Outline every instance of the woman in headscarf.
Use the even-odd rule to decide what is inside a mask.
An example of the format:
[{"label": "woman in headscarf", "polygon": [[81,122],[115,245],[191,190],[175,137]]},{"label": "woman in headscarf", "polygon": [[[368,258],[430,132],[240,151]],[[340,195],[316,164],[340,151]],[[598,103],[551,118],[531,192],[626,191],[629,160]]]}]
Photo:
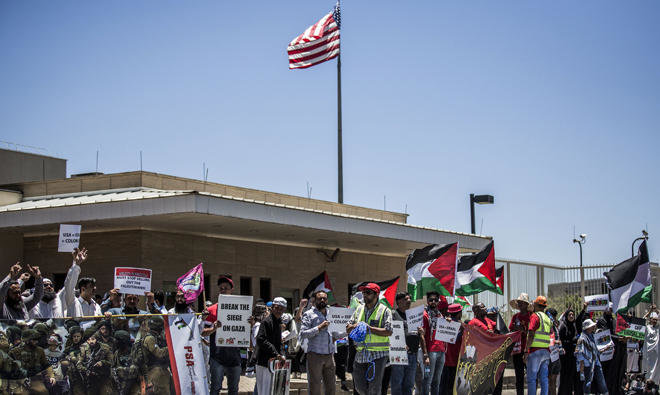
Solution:
[{"label": "woman in headscarf", "polygon": [[658,325],[658,312],[651,312],[648,317],[648,322],[646,326],[646,331],[643,349],[643,370],[647,372],[647,379],[651,379],[656,383],[660,383],[660,373],[659,352],[658,348],[660,344],[659,340],[660,328]]},{"label": "woman in headscarf", "polygon": [[559,336],[564,352],[560,357],[561,367],[559,393],[561,395],[582,394],[582,388],[577,373],[575,351],[577,341],[579,337],[579,332],[576,322],[575,311],[569,307],[564,313],[561,319],[559,331]]}]

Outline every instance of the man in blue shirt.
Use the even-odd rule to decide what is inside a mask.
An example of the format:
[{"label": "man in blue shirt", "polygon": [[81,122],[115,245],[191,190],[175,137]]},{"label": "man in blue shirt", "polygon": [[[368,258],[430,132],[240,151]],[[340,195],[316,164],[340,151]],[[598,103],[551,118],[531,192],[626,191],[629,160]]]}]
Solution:
[{"label": "man in blue shirt", "polygon": [[335,365],[333,356],[335,349],[333,334],[329,333],[327,329],[329,325],[327,318],[327,305],[328,297],[326,292],[319,291],[314,294],[315,300],[315,304],[313,308],[305,312],[302,318],[302,324],[300,334],[300,338],[308,340],[307,357],[307,368],[309,391],[310,395],[321,395],[321,379],[323,382],[324,391],[325,395],[335,395]]}]

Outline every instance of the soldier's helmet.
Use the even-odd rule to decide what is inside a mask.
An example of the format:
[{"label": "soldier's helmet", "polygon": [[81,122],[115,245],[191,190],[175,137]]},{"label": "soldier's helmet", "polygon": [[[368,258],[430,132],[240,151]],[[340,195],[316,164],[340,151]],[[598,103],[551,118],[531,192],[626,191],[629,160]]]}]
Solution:
[{"label": "soldier's helmet", "polygon": [[117,342],[122,345],[125,345],[130,344],[131,340],[130,335],[127,331],[121,330],[119,330],[114,333],[114,337]]},{"label": "soldier's helmet", "polygon": [[163,331],[164,327],[164,322],[162,318],[158,316],[154,316],[150,318],[148,322],[150,331],[157,333],[159,333]]},{"label": "soldier's helmet", "polygon": [[33,329],[27,329],[22,332],[22,340],[25,341],[35,340],[39,340],[40,336],[41,336],[37,330]]},{"label": "soldier's helmet", "polygon": [[46,324],[42,323],[38,323],[32,328],[37,331],[40,336],[45,338],[48,336],[49,330],[48,326]]},{"label": "soldier's helmet", "polygon": [[21,338],[22,334],[22,333],[21,329],[15,326],[9,326],[6,330],[6,334],[10,343],[10,344],[14,344],[14,341]]}]

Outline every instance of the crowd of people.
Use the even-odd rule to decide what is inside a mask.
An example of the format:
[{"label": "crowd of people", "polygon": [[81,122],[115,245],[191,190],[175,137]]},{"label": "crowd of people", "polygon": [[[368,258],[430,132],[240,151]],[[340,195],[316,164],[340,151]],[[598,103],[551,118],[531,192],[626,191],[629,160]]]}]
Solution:
[{"label": "crowd of people", "polygon": [[[306,373],[309,394],[335,394],[337,379],[341,390],[361,395],[402,394],[452,394],[464,327],[460,328],[455,344],[436,340],[436,327],[439,319],[463,323],[493,334],[520,331],[520,342],[514,345],[511,354],[517,394],[535,394],[539,387],[542,394],[582,394],[657,393],[656,384],[660,378],[658,310],[654,306],[648,311],[645,342],[616,335],[617,316],[609,309],[597,318],[586,311],[586,303],[579,312],[569,308],[560,315],[542,295],[532,300],[524,293],[508,304],[516,311],[507,327],[497,309],[478,303],[472,306],[473,319],[463,320],[464,305],[449,302],[434,290],[426,294],[422,324],[417,328],[408,328],[407,312],[411,307],[411,296],[405,292],[397,293],[393,310],[379,301],[379,284],[369,283],[359,288],[361,299],[344,330],[330,332],[328,292],[317,291],[291,311],[285,298],[277,297],[269,301],[256,299],[250,319],[251,341],[248,349],[216,346],[215,333],[219,327],[217,303],[205,302],[200,327],[210,392],[217,395],[225,382],[229,394],[237,394],[241,376],[256,376],[254,394],[270,395],[273,361],[290,361],[293,376]],[[88,256],[87,249],[76,250],[62,288],[56,291],[52,280],[43,277],[38,267],[16,263],[0,284],[0,393],[71,394],[101,393],[105,394],[172,393],[174,384],[170,365],[169,350],[165,339],[163,315],[197,313],[181,289],[177,291],[172,309],[165,308],[165,294],[161,291],[142,295],[120,294],[117,289],[109,290],[104,297],[98,297],[95,278],[79,276]],[[406,365],[390,364],[389,349],[394,321],[401,321],[404,328],[407,358]],[[596,345],[595,332],[609,330],[612,338],[613,358],[601,362],[601,353],[611,350]],[[218,277],[217,283],[220,295],[232,295],[234,285],[230,275]],[[492,393],[501,393],[504,379],[500,378]],[[352,373],[353,389],[349,383],[346,373]]]}]

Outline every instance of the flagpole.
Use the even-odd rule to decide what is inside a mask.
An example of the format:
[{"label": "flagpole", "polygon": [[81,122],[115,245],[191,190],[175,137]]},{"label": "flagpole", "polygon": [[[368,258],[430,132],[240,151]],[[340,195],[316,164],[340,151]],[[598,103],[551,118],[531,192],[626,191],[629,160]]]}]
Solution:
[{"label": "flagpole", "polygon": [[341,54],[339,54],[337,58],[337,87],[338,109],[338,203],[343,204],[343,169],[342,146],[342,112],[341,89]]}]

